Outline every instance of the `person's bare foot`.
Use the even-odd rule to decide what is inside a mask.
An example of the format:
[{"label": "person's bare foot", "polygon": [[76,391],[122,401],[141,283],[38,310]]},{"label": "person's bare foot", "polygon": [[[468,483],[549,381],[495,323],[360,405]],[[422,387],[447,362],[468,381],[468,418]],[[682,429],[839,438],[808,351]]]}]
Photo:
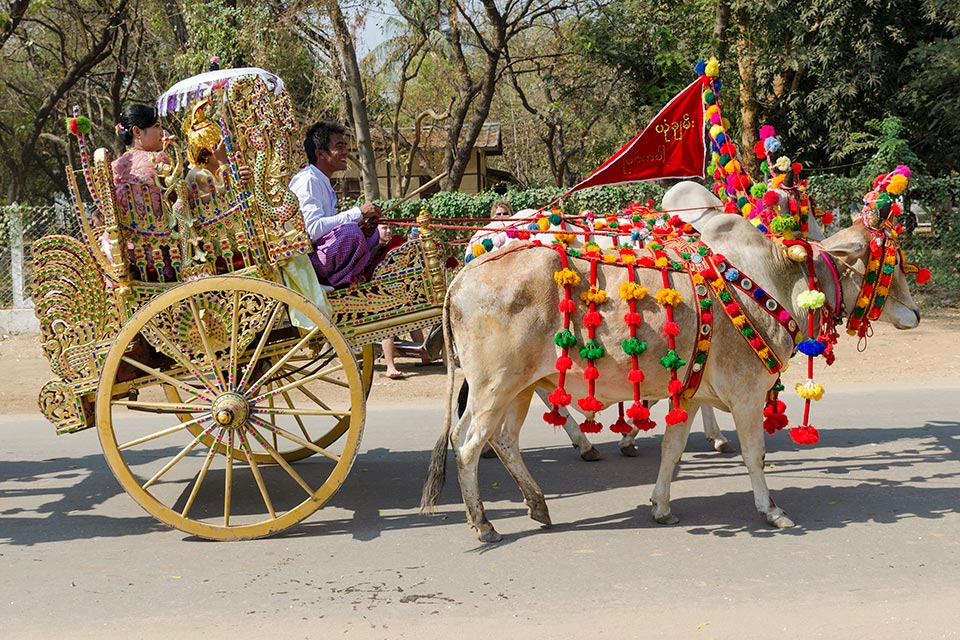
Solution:
[{"label": "person's bare foot", "polygon": [[394,380],[401,379],[405,377],[404,373],[397,370],[389,371],[383,373],[384,377]]}]

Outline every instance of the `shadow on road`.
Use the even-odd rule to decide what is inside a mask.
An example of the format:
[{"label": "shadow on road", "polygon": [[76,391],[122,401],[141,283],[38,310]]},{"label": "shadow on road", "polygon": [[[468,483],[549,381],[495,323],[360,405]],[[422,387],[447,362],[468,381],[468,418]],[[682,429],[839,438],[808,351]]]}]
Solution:
[{"label": "shadow on road", "polygon": [[[783,433],[768,439],[768,482],[775,499],[800,526],[780,533],[767,527],[754,510],[747,474],[738,456],[715,454],[701,437],[692,436],[674,484],[673,512],[682,519],[677,528],[693,535],[736,536],[802,535],[808,531],[840,528],[855,523],[894,523],[907,518],[938,518],[960,511],[960,422],[938,422],[910,428],[846,429],[823,430],[820,445],[800,449]],[[122,491],[100,454],[26,462],[0,460],[0,545],[27,546],[77,539],[134,536],[168,529],[143,512]],[[660,526],[652,522],[646,502],[655,480],[660,437],[650,437],[639,440],[640,458],[621,458],[614,442],[598,445],[606,459],[598,463],[582,463],[572,449],[563,446],[525,449],[524,460],[554,508],[555,527],[546,530],[529,520],[529,530],[507,537],[507,542],[531,535],[561,535],[566,532],[641,529]],[[394,451],[374,448],[360,455],[342,489],[317,513],[283,535],[292,537],[346,535],[358,540],[372,540],[389,531],[455,525],[468,535],[452,455],[448,454],[448,482],[438,501],[436,516],[422,516],[417,509],[430,451]],[[497,459],[481,462],[481,491],[491,522],[526,515],[517,487]],[[128,517],[103,516],[104,503],[119,496],[129,501]],[[622,507],[609,508],[620,495],[603,497],[604,492],[635,487]],[[590,513],[570,520],[569,515],[584,508],[578,499],[591,496]],[[729,480],[734,490],[723,490]]]}]

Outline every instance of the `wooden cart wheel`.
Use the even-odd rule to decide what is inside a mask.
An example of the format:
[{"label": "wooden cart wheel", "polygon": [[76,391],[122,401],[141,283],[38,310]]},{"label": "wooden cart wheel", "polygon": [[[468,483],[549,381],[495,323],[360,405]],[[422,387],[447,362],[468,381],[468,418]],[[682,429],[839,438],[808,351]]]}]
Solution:
[{"label": "wooden cart wheel", "polygon": [[[335,425],[306,423],[300,420],[298,426],[305,437],[317,447],[325,448],[333,444],[348,431],[350,422],[349,416],[344,416]],[[360,352],[360,372],[364,390],[364,398],[368,397],[372,387],[375,356],[373,345],[365,345]],[[294,442],[274,439],[273,445],[286,461],[293,462],[316,454],[315,447],[300,446]],[[275,377],[267,383],[267,388],[283,386],[299,380],[303,375],[298,369],[297,361],[290,361]],[[194,424],[188,428],[193,435],[201,435],[201,444],[208,447],[213,446],[222,455],[226,455],[228,447],[223,443],[216,443],[212,437],[204,434],[204,428]],[[323,407],[322,403],[313,392],[310,385],[305,385],[302,389],[295,389],[291,394],[301,396],[304,404]],[[183,396],[174,385],[164,383],[163,388],[168,401],[183,404]],[[253,452],[257,464],[276,464],[274,458],[268,453]],[[190,422],[200,414],[181,413],[176,416],[182,422]],[[244,452],[234,448],[231,454],[238,460],[246,460]],[[263,358],[262,363],[269,362]],[[288,399],[282,400],[289,404]]]},{"label": "wooden cart wheel", "polygon": [[[108,464],[126,491],[147,511],[165,523],[193,535],[217,540],[258,538],[279,532],[307,517],[326,502],[343,483],[357,454],[365,417],[365,390],[355,356],[340,332],[317,307],[289,289],[262,279],[224,276],[191,281],[167,291],[140,309],[120,330],[102,368],[96,408],[99,435]],[[286,442],[317,454],[293,468],[278,449]],[[314,434],[334,434],[343,424],[347,433],[325,446],[313,443]],[[174,387],[182,400],[171,402],[163,387]]]}]

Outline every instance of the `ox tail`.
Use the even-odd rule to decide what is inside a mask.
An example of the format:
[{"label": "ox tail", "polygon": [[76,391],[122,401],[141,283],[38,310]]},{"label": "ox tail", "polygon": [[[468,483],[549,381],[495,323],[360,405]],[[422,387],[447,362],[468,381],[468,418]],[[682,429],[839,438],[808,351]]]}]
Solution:
[{"label": "ox tail", "polygon": [[433,449],[421,498],[420,512],[426,514],[432,513],[434,506],[446,481],[447,447],[449,442],[452,423],[453,401],[455,381],[455,369],[453,337],[449,319],[449,311],[450,297],[448,294],[444,301],[442,324],[444,344],[444,356],[447,369],[447,401],[443,430]]}]

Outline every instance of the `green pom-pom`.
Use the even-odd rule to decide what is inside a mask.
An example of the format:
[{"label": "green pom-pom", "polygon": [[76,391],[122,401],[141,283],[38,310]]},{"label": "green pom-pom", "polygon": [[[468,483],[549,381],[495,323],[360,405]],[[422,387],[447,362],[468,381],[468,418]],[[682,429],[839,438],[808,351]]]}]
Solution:
[{"label": "green pom-pom", "polygon": [[710,249],[706,246],[702,246],[698,248],[698,251],[699,255],[704,256],[708,255]]},{"label": "green pom-pom", "polygon": [[772,387],[772,390],[776,393],[782,392],[785,388],[785,387],[782,383],[778,382]]},{"label": "green pom-pom", "polygon": [[703,310],[707,310],[712,306],[712,302],[714,302],[710,299],[705,299],[707,298],[700,300],[699,304],[701,309]]},{"label": "green pom-pom", "polygon": [[567,252],[570,256],[576,257],[580,257],[582,253],[578,250],[574,249],[568,249]]},{"label": "green pom-pom", "polygon": [[699,364],[704,364],[708,358],[708,354],[706,352],[702,352],[697,354],[695,358],[695,362]]},{"label": "green pom-pom", "polygon": [[665,368],[672,369],[677,369],[685,365],[686,363],[678,354],[675,350],[671,349],[660,361]]},{"label": "green pom-pom", "polygon": [[865,309],[858,307],[856,307],[853,312],[853,315],[857,317],[858,318],[862,318],[865,312]]},{"label": "green pom-pom", "polygon": [[882,271],[885,275],[889,275],[893,274],[894,270],[894,265],[886,264],[882,267]]},{"label": "green pom-pom", "polygon": [[877,295],[874,301],[874,306],[878,308],[883,306],[885,303],[885,296]]},{"label": "green pom-pom", "polygon": [[742,335],[748,338],[750,338],[754,336],[754,329],[750,326],[746,326],[741,330]]},{"label": "green pom-pom", "polygon": [[576,338],[569,329],[563,329],[556,334],[554,341],[557,346],[561,348],[568,348],[576,345]]},{"label": "green pom-pom", "polygon": [[595,360],[601,358],[605,355],[605,351],[604,347],[593,340],[588,340],[579,351],[581,358],[588,360]]},{"label": "green pom-pom", "polygon": [[732,297],[728,290],[723,290],[718,295],[719,299],[724,303],[729,303],[732,299]]},{"label": "green pom-pom", "polygon": [[635,337],[631,337],[621,343],[623,351],[628,355],[640,355],[647,349],[647,343],[641,341]]},{"label": "green pom-pom", "polygon": [[766,184],[762,183],[756,183],[751,186],[750,191],[751,195],[755,198],[761,198],[767,190]]},{"label": "green pom-pom", "polygon": [[778,216],[771,221],[770,226],[771,231],[777,234],[781,234],[788,230],[792,230],[794,226],[794,222],[793,218],[782,216]]},{"label": "green pom-pom", "polygon": [[484,238],[481,243],[485,250],[488,252],[492,251],[494,245],[492,240],[488,238]]},{"label": "green pom-pom", "polygon": [[751,201],[748,200],[750,199],[745,196],[741,196],[736,201],[738,209],[744,209],[742,208]]},{"label": "green pom-pom", "polygon": [[761,172],[765,175],[769,173],[769,166],[768,162],[765,160],[761,162],[760,168]]},{"label": "green pom-pom", "polygon": [[715,174],[717,170],[717,165],[713,162],[711,161],[708,165],[706,169],[706,175],[710,176]]},{"label": "green pom-pom", "polygon": [[81,116],[77,118],[77,125],[78,129],[83,135],[89,134],[92,128],[92,124],[90,120],[85,117]]},{"label": "green pom-pom", "polygon": [[719,157],[719,165],[724,166],[730,162],[731,158],[731,156],[727,154],[721,154]]},{"label": "green pom-pom", "polygon": [[682,252],[681,251],[680,256],[683,260],[689,260],[691,256],[692,255],[688,252]]},{"label": "green pom-pom", "polygon": [[703,92],[703,102],[709,105],[713,105],[716,101],[716,97],[713,91],[709,90]]},{"label": "green pom-pom", "polygon": [[766,360],[765,363],[768,368],[772,368],[777,365],[775,364],[777,363],[776,359],[771,357]]},{"label": "green pom-pom", "polygon": [[876,282],[878,275],[876,272],[869,272],[867,273],[866,273],[864,278],[867,283],[871,283],[871,284]]},{"label": "green pom-pom", "polygon": [[552,213],[548,218],[551,225],[555,226],[559,226],[563,220],[561,215],[556,213]]},{"label": "green pom-pom", "polygon": [[619,228],[619,226],[618,222],[614,221],[611,221],[608,225],[609,228],[611,229],[615,229]]},{"label": "green pom-pom", "polygon": [[663,245],[658,242],[653,242],[648,245],[650,249],[657,251],[664,249]]}]

